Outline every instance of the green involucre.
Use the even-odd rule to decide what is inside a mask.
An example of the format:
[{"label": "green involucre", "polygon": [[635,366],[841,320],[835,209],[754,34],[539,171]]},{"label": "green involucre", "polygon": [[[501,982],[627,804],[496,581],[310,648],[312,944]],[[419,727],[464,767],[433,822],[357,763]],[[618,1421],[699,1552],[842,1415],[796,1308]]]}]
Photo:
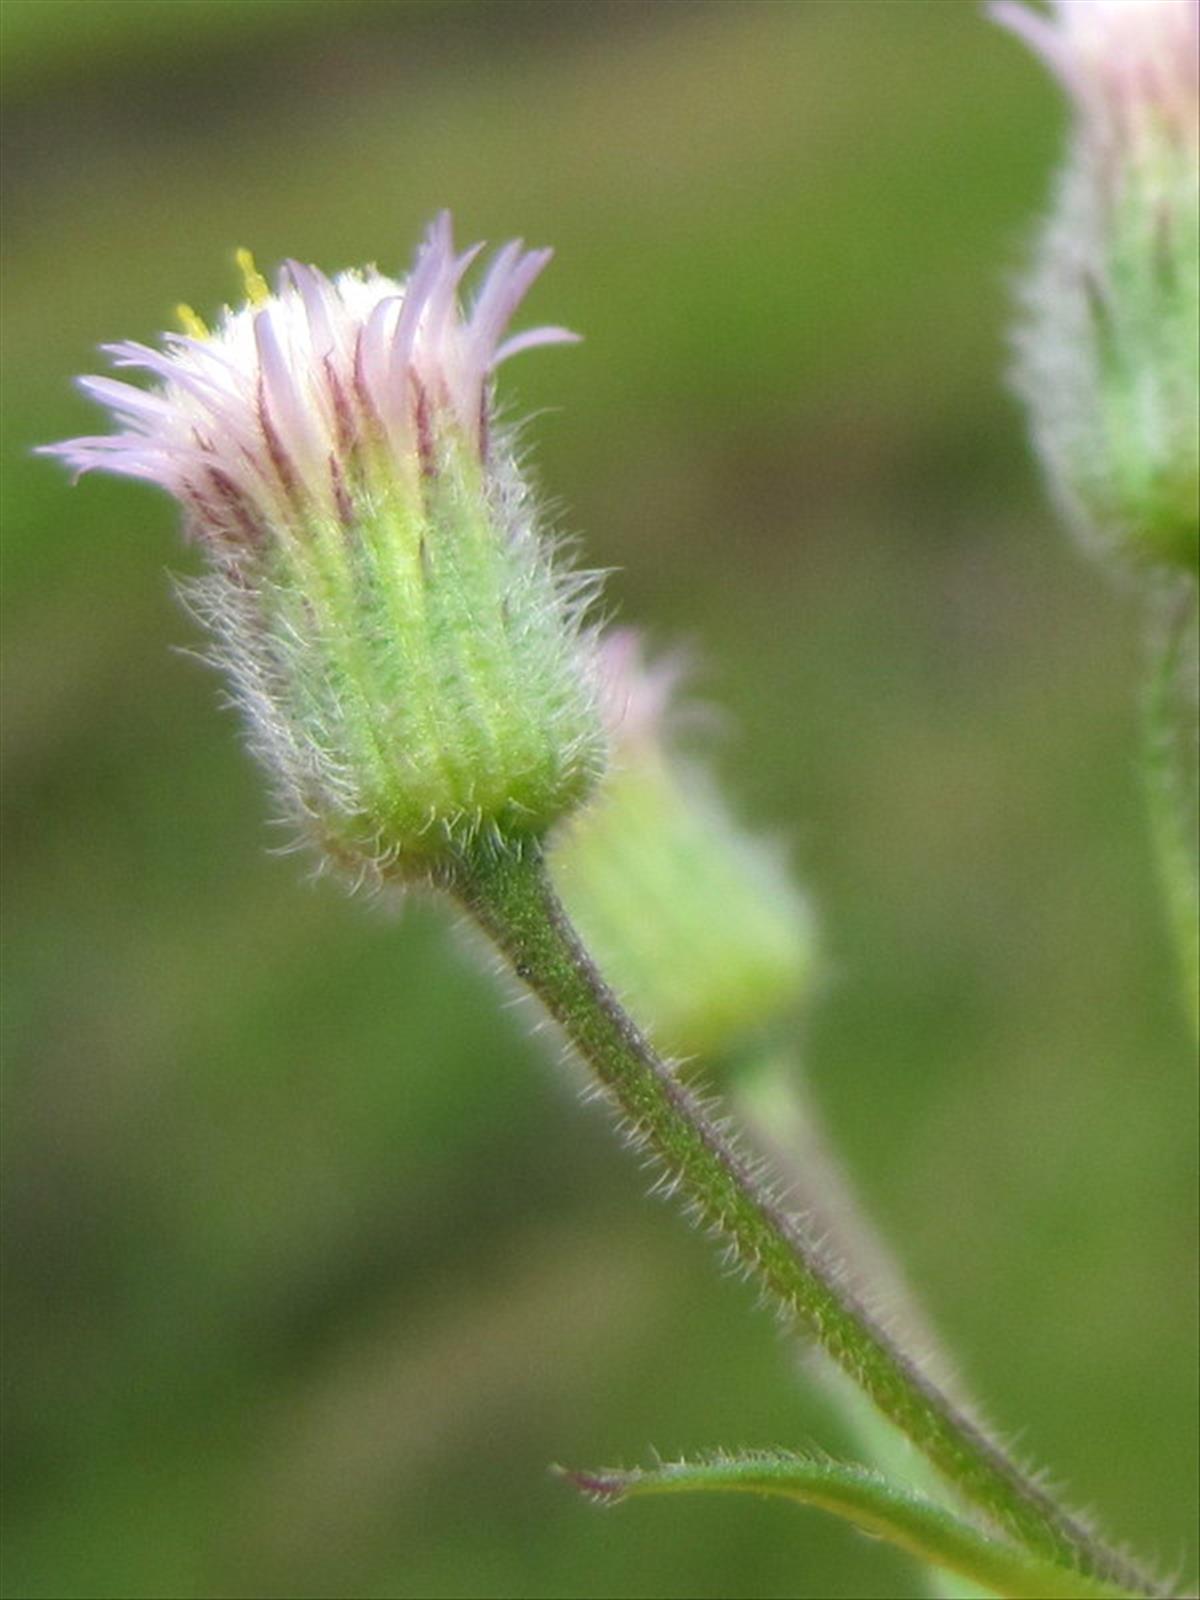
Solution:
[{"label": "green involucre", "polygon": [[1101,523],[1125,532],[1131,554],[1143,546],[1146,559],[1196,571],[1200,557],[1200,175],[1180,151],[1163,150],[1161,170],[1145,173],[1142,185],[1130,185],[1114,209],[1109,254],[1110,297],[1103,308],[1093,310],[1097,323],[1097,399],[1101,428],[1100,449],[1081,455],[1078,465],[1082,490]]},{"label": "green involucre", "polygon": [[252,742],[276,781],[289,820],[299,820],[326,856],[355,870],[424,877],[471,838],[536,838],[585,798],[603,770],[606,746],[578,620],[592,589],[588,578],[558,571],[534,526],[516,470],[486,481],[467,449],[445,447],[440,470],[423,479],[419,494],[367,478],[349,489],[352,522],[318,521],[282,531],[273,549],[231,575],[218,573],[193,591],[219,636],[218,653],[249,716]]},{"label": "green involucre", "polygon": [[1055,493],[1082,537],[1129,563],[1197,571],[1200,560],[1200,191],[1194,150],[1166,137],[1150,144],[1118,175],[1095,171],[1093,155],[1077,151],[1061,178],[1025,296],[1027,318],[1019,338],[1019,384],[1031,411],[1035,438]]}]

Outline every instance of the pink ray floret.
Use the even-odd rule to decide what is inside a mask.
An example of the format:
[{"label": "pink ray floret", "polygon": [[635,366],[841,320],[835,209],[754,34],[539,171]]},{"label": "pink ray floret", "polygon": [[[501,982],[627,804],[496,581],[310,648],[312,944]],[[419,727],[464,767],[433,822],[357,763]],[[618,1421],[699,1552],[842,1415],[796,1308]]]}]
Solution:
[{"label": "pink ray floret", "polygon": [[1150,118],[1155,131],[1195,148],[1200,132],[1200,0],[1050,0],[1046,10],[1015,0],[994,0],[989,9],[993,18],[1027,43],[1040,56],[1068,92],[1091,140],[1111,154],[1114,147],[1139,141]]},{"label": "pink ray floret", "polygon": [[611,738],[617,745],[628,746],[660,738],[681,681],[688,675],[689,662],[680,650],[652,662],[646,660],[645,643],[639,629],[619,626],[604,633],[598,641],[597,664],[601,695],[601,713]]},{"label": "pink ray floret", "polygon": [[109,410],[116,431],[43,447],[80,473],[95,469],[156,482],[185,504],[193,530],[217,540],[253,538],[294,509],[346,517],[345,481],[353,468],[386,473],[399,484],[416,484],[436,443],[450,428],[482,458],[486,454],[490,375],[501,361],[524,349],[576,339],[564,328],[542,325],[503,339],[509,320],[552,254],[513,241],[497,252],[468,311],[460,308],[459,285],[483,246],[456,253],[448,213],[441,213],[430,227],[403,284],[371,269],[344,272],[331,279],[314,267],[288,260],[280,271],[275,293],[222,314],[210,338],[166,333],[159,350],[131,341],[104,346],[115,368],[147,373],[157,382],[150,390],[109,377],[81,377],[80,389]]}]

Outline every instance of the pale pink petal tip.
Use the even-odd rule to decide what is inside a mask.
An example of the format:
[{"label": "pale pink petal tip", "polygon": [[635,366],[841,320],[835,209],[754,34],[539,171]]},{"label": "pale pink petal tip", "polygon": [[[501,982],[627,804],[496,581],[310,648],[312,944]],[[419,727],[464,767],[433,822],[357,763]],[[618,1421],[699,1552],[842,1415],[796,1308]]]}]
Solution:
[{"label": "pale pink petal tip", "polygon": [[224,313],[208,336],[166,332],[158,350],[132,340],[101,346],[116,368],[149,373],[155,387],[144,389],[106,377],[84,377],[79,386],[112,415],[116,430],[109,438],[84,437],[49,449],[79,472],[94,468],[156,480],[184,502],[200,530],[240,537],[303,505],[337,516],[346,514],[344,455],[383,433],[395,482],[406,485],[430,467],[431,431],[451,421],[481,453],[486,445],[489,377],[500,363],[523,350],[575,340],[565,328],[543,325],[505,336],[509,321],[552,253],[513,241],[497,250],[467,311],[459,301],[462,280],[483,249],[480,243],[456,253],[449,212],[442,211],[427,228],[404,283],[369,269],[330,277],[297,260],[287,260],[278,272],[276,293]]},{"label": "pale pink petal tip", "polygon": [[495,368],[511,356],[533,347],[581,342],[582,336],[563,327],[549,325],[528,330],[507,339],[497,346],[490,365]]},{"label": "pale pink petal tip", "polygon": [[631,627],[609,629],[601,638],[598,649],[602,715],[611,737],[619,744],[628,744],[657,737],[661,732],[680,683],[687,673],[688,663],[681,651],[648,663],[646,659],[644,640],[639,630]]},{"label": "pale pink petal tip", "polygon": [[1095,136],[1129,141],[1145,116],[1195,141],[1200,91],[1200,0],[1050,0],[1046,9],[1013,0],[992,0],[986,9],[992,19],[1027,44],[1067,90]]},{"label": "pale pink petal tip", "polygon": [[989,18],[1021,40],[1033,50],[1068,89],[1074,89],[1068,53],[1061,29],[1049,15],[1034,10],[1020,0],[992,0],[986,9]]}]

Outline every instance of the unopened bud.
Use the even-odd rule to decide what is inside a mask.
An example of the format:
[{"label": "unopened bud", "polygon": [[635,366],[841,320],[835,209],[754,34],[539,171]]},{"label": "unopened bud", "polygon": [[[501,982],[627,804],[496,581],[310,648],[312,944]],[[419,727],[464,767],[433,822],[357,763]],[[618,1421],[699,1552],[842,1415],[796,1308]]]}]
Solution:
[{"label": "unopened bud", "polygon": [[667,723],[679,669],[669,664],[645,667],[636,633],[617,629],[600,646],[604,704],[612,745],[611,767],[592,803],[570,820],[554,841],[550,865],[567,910],[619,996],[664,1052],[715,1059],[734,1056],[774,1023],[797,1009],[810,984],[815,953],[810,908],[792,886],[778,851],[746,833],[730,816],[709,774],[674,749]]}]

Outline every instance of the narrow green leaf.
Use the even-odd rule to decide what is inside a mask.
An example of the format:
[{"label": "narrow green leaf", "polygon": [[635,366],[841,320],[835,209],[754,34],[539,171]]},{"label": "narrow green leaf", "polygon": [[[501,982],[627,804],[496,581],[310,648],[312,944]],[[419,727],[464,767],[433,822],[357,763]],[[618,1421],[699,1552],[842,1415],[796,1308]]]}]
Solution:
[{"label": "narrow green leaf", "polygon": [[983,1533],[924,1496],[895,1486],[869,1469],[822,1459],[786,1454],[755,1454],[739,1456],[718,1456],[705,1461],[664,1465],[650,1470],[557,1471],[583,1493],[609,1504],[637,1495],[705,1491],[749,1492],[787,1497],[841,1516],[869,1535],[889,1541],[911,1555],[965,1577],[1007,1600],[1114,1600],[1131,1594]]}]

